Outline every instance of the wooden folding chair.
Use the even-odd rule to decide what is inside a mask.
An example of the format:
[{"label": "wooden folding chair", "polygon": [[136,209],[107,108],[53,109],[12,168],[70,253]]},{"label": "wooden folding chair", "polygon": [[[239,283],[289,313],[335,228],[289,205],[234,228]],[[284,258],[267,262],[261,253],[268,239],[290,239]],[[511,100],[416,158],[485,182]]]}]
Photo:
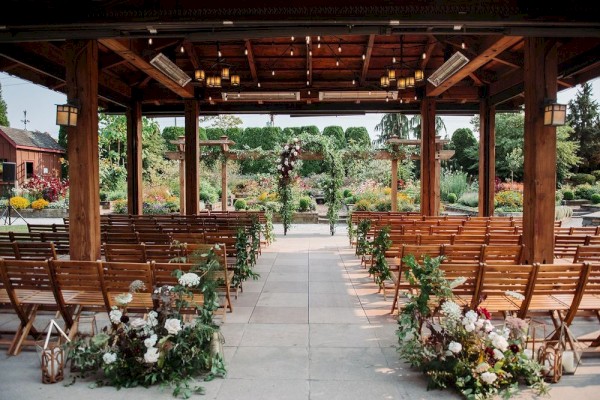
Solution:
[{"label": "wooden folding chair", "polygon": [[158,263],[179,263],[184,262],[185,258],[185,253],[184,248],[185,244],[180,245],[170,244],[154,244],[146,245],[145,243],[145,251],[146,261],[154,261]]},{"label": "wooden folding chair", "polygon": [[116,243],[110,244],[104,243],[102,246],[106,261],[111,262],[119,262],[142,263],[147,261],[144,244],[136,244]]},{"label": "wooden folding chair", "polygon": [[444,258],[442,262],[444,264],[479,264],[482,260],[482,245],[476,244],[456,244],[452,245],[443,245],[443,254]]},{"label": "wooden folding chair", "polygon": [[472,307],[478,306],[486,308],[490,312],[514,313],[518,312],[521,308],[522,300],[506,292],[514,292],[526,299],[529,287],[533,277],[533,265],[512,265],[506,264],[494,265],[482,263],[483,270],[481,277],[480,286],[473,300]]},{"label": "wooden folding chair", "polygon": [[439,268],[443,271],[446,279],[451,282],[458,278],[463,278],[467,279],[464,283],[452,289],[452,291],[455,297],[454,301],[459,304],[465,306],[471,305],[473,303],[473,299],[477,296],[477,290],[479,289],[482,271],[483,271],[481,263],[442,263]]},{"label": "wooden folding chair", "polygon": [[482,262],[489,264],[512,264],[514,265],[522,263],[524,245],[482,245]]},{"label": "wooden folding chair", "polygon": [[0,273],[7,294],[20,321],[20,324],[15,334],[14,339],[8,351],[8,355],[18,355],[24,345],[34,345],[35,342],[26,340],[29,335],[37,336],[37,332],[34,327],[34,323],[39,310],[46,309],[54,311],[58,309],[48,267],[47,260],[16,260],[0,259]]},{"label": "wooden folding chair", "polygon": [[16,249],[17,259],[28,260],[40,260],[57,259],[57,254],[53,242],[15,242]]},{"label": "wooden folding chair", "polygon": [[127,305],[127,309],[133,312],[145,313],[151,310],[154,304],[151,296],[153,289],[154,280],[152,274],[150,263],[112,262],[102,262],[103,272],[102,277],[104,287],[106,291],[106,298],[107,302],[106,307],[109,313],[113,306],[118,306],[115,300],[115,296],[129,292],[130,284],[136,280],[141,280],[145,287],[145,290],[133,294],[133,301]]},{"label": "wooden folding chair", "polygon": [[51,279],[55,292],[55,297],[61,314],[69,331],[69,337],[74,337],[78,330],[79,320],[82,312],[89,309],[93,311],[107,311],[106,306],[109,302],[102,277],[103,273],[102,263],[98,261],[60,260],[49,260],[49,266]]}]

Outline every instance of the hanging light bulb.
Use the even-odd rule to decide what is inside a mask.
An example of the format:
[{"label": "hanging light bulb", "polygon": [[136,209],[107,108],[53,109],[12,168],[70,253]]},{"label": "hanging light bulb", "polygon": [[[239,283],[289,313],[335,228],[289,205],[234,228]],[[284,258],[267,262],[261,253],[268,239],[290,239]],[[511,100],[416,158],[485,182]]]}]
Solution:
[{"label": "hanging light bulb", "polygon": [[321,43],[319,42],[317,46],[318,49],[322,48],[321,47]]},{"label": "hanging light bulb", "polygon": [[463,39],[461,43],[461,48],[464,49],[466,49],[466,45]]},{"label": "hanging light bulb", "polygon": [[291,36],[291,40],[292,42],[296,39],[295,38],[294,36]]},{"label": "hanging light bulb", "polygon": [[148,39],[148,44],[151,45],[153,44],[153,39],[151,38]]},{"label": "hanging light bulb", "polygon": [[423,52],[422,54],[422,58],[423,60],[427,58],[427,56],[426,52]]},{"label": "hanging light bulb", "polygon": [[212,98],[213,97],[209,96],[209,102],[212,102]]},{"label": "hanging light bulb", "polygon": [[362,60],[366,60],[366,56],[363,52],[362,56]]},{"label": "hanging light bulb", "polygon": [[310,70],[307,70],[306,73],[308,75],[310,75]]},{"label": "hanging light bulb", "polygon": [[292,47],[290,51],[290,56],[294,56],[294,48]]},{"label": "hanging light bulb", "polygon": [[247,57],[248,53],[248,51],[247,47],[244,51],[244,53]]},{"label": "hanging light bulb", "polygon": [[354,78],[352,81],[352,85],[355,85],[356,84],[356,80]]},{"label": "hanging light bulb", "polygon": [[310,84],[310,83],[307,79],[306,84],[308,87]]},{"label": "hanging light bulb", "polygon": [[339,66],[340,64],[339,59],[336,59],[336,66]]},{"label": "hanging light bulb", "polygon": [[403,100],[401,97],[400,99],[400,104],[404,103],[403,102]]},{"label": "hanging light bulb", "polygon": [[306,36],[306,43],[309,44],[310,42],[310,36]]},{"label": "hanging light bulb", "polygon": [[261,83],[259,81],[257,84],[258,89],[259,88],[261,87]]},{"label": "hanging light bulb", "polygon": [[418,97],[415,93],[414,100],[418,100]]},{"label": "hanging light bulb", "polygon": [[389,102],[389,98],[387,92],[386,94],[386,98],[385,99],[386,103]]},{"label": "hanging light bulb", "polygon": [[371,96],[372,94],[371,90],[370,92],[369,90],[368,95]]},{"label": "hanging light bulb", "polygon": [[224,101],[227,101],[228,100],[228,96],[227,93],[224,93]]},{"label": "hanging light bulb", "polygon": [[321,40],[321,36],[317,36],[317,40],[320,41]]},{"label": "hanging light bulb", "polygon": [[222,52],[219,50],[218,49],[218,53],[217,53],[219,58],[223,57],[222,56]]},{"label": "hanging light bulb", "polygon": [[392,59],[392,63],[395,64],[397,61],[395,55]]},{"label": "hanging light bulb", "polygon": [[272,76],[275,76],[275,70],[272,70]]},{"label": "hanging light bulb", "polygon": [[342,51],[341,42],[338,46],[338,52],[341,53]]},{"label": "hanging light bulb", "polygon": [[309,56],[313,57],[312,56],[312,50],[309,50]]},{"label": "hanging light bulb", "polygon": [[180,53],[184,53],[185,51],[185,49],[183,45],[180,47]]},{"label": "hanging light bulb", "polygon": [[240,98],[240,94],[239,91],[237,94],[237,98]]}]

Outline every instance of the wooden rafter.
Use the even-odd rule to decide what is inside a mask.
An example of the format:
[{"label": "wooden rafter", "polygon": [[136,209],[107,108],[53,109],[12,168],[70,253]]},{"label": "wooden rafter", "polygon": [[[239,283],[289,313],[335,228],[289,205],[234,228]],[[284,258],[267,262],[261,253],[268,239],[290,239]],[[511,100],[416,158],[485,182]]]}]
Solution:
[{"label": "wooden rafter", "polygon": [[189,83],[184,87],[179,86],[179,85],[153,66],[140,55],[133,50],[130,41],[124,41],[116,39],[100,39],[99,41],[105,46],[115,52],[142,71],[178,95],[183,98],[193,98],[193,89]]},{"label": "wooden rafter", "polygon": [[185,40],[183,44],[185,51],[189,58],[194,68],[195,69],[199,69],[201,68],[201,64],[198,56],[195,50],[195,47],[191,41]]},{"label": "wooden rafter", "polygon": [[427,65],[437,44],[437,42],[434,36],[430,35],[428,38],[428,41],[424,52],[426,55],[425,59],[421,58],[420,67],[420,69],[425,70],[425,69]]},{"label": "wooden rafter", "polygon": [[483,84],[482,80],[474,73],[476,72],[473,72],[469,74],[469,76],[474,82],[476,86],[482,86]]},{"label": "wooden rafter", "polygon": [[494,41],[486,41],[482,47],[483,50],[465,66],[445,81],[439,86],[434,88],[427,93],[427,96],[433,97],[438,96],[453,86],[490,61],[490,59],[516,44],[522,40],[522,37],[516,36],[503,36]]},{"label": "wooden rafter", "polygon": [[254,59],[254,55],[251,42],[250,40],[245,40],[245,48],[247,52],[247,58],[251,75],[254,83],[256,84],[258,82],[258,78],[256,69],[256,65]]},{"label": "wooden rafter", "polygon": [[375,40],[375,35],[371,34],[373,35],[369,35],[365,53],[365,59],[363,62],[363,66],[361,75],[360,84],[362,87],[365,84],[367,76],[372,53]]}]

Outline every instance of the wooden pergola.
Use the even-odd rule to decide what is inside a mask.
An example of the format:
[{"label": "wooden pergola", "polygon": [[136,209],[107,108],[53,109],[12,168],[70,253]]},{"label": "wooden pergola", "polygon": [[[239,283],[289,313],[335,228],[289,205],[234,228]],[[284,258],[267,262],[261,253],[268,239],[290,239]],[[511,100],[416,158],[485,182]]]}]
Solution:
[{"label": "wooden pergola", "polygon": [[[493,215],[494,177],[494,116],[497,111],[525,110],[524,235],[527,262],[552,262],[554,202],[556,179],[556,127],[544,125],[543,105],[555,99],[558,91],[600,76],[600,24],[594,3],[572,2],[569,6],[533,5],[516,0],[408,2],[337,0],[327,3],[309,0],[295,7],[252,0],[230,2],[225,5],[207,5],[189,0],[102,0],[86,2],[8,0],[0,17],[0,70],[67,94],[68,101],[79,106],[78,126],[68,128],[68,152],[70,167],[70,221],[71,255],[72,259],[93,260],[100,256],[98,152],[98,111],[128,115],[128,205],[131,213],[142,213],[141,116],[185,116],[185,213],[198,213],[199,116],[229,113],[277,113],[297,115],[339,115],[372,112],[421,113],[421,210],[424,215],[437,215],[439,208],[439,178],[436,174],[436,115],[480,115],[480,214]],[[426,79],[443,72],[459,51],[469,61],[434,85]],[[400,87],[381,78],[392,70],[398,78],[417,77],[416,70],[423,71],[425,78]],[[220,75],[220,86],[213,80]]]}]

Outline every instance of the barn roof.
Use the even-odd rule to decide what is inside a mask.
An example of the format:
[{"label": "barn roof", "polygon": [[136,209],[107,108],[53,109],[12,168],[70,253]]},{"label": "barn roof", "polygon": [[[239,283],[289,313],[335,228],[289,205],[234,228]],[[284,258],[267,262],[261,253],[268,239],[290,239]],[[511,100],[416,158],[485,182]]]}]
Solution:
[{"label": "barn roof", "polygon": [[2,126],[0,126],[0,133],[3,136],[17,148],[26,149],[34,149],[49,150],[53,152],[59,152],[64,153],[65,149],[57,143],[57,141],[46,132],[32,131],[25,130]]}]

